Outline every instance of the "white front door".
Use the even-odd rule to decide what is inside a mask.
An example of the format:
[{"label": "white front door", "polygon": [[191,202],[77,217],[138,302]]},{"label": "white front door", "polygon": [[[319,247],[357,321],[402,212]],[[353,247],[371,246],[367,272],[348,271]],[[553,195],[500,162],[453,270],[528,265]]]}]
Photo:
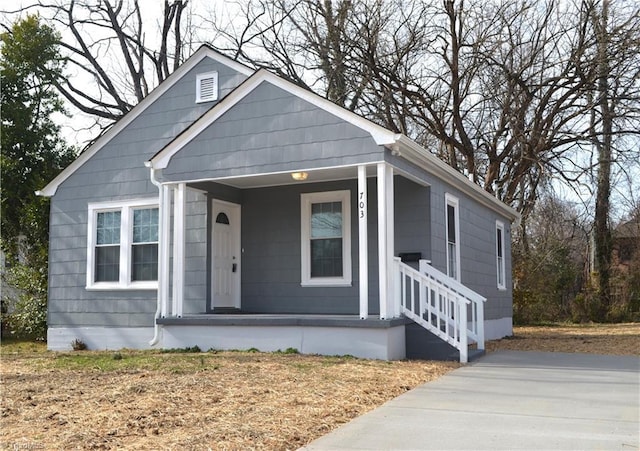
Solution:
[{"label": "white front door", "polygon": [[240,262],[241,253],[240,240],[240,205],[213,199],[212,210],[212,265],[211,308],[230,307],[240,308]]}]

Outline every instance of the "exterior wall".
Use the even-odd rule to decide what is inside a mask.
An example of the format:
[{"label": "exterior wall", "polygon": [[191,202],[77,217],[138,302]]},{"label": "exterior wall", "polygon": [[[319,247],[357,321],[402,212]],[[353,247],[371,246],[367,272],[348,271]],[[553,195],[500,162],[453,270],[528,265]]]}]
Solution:
[{"label": "exterior wall", "polygon": [[357,226],[351,229],[352,287],[301,287],[301,230],[300,193],[350,189],[351,193],[351,223],[357,225],[355,209],[356,182],[352,180],[317,184],[305,184],[243,190],[241,246],[243,250],[241,263],[242,273],[242,294],[241,305],[243,310],[259,313],[358,314],[358,277]]},{"label": "exterior wall", "polygon": [[183,314],[194,314],[206,312],[203,300],[207,298],[208,284],[207,262],[208,258],[207,245],[208,229],[208,195],[200,191],[187,189],[187,203],[185,211],[185,268]]},{"label": "exterior wall", "polygon": [[384,149],[377,145],[368,133],[317,107],[269,83],[263,83],[219,118],[172,157],[167,167],[161,172],[165,180],[170,181],[214,179],[214,178],[336,166],[383,160]]},{"label": "exterior wall", "polygon": [[[135,327],[152,326],[157,294],[155,290],[86,291],[87,233],[88,203],[123,199],[158,198],[158,189],[150,181],[150,174],[144,163],[193,121],[216,103],[195,104],[196,73],[218,70],[221,98],[246,78],[221,64],[206,58],[175,84],[73,174],[59,186],[51,201],[49,303],[48,323],[50,328],[66,326],[116,326]],[[187,293],[189,302],[201,294],[201,275],[196,275],[199,255],[193,252],[187,264],[187,283],[192,291]],[[201,216],[199,225],[194,218],[188,219],[189,232],[187,238],[188,242],[201,241],[203,232]]]},{"label": "exterior wall", "polygon": [[[401,176],[394,176],[394,210],[395,220],[394,224],[395,242],[395,255],[397,256],[402,253],[421,253],[421,258],[429,260],[431,256],[431,237],[430,204],[431,200],[430,187],[422,186]],[[407,262],[410,266],[418,267],[417,262]]]},{"label": "exterior wall", "polygon": [[[509,219],[505,218],[462,193],[456,186],[457,180],[448,183],[407,162],[401,158],[388,153],[384,156],[392,164],[403,171],[429,184],[430,200],[430,218],[428,222],[430,235],[430,257],[422,257],[431,260],[434,267],[446,274],[447,270],[446,257],[445,199],[445,193],[458,197],[459,202],[461,283],[487,298],[485,305],[485,319],[495,333],[491,338],[497,338],[511,334],[512,298],[511,225]],[[504,222],[505,281],[506,289],[500,290],[497,286],[496,241],[496,219]]]},{"label": "exterior wall", "polygon": [[178,348],[197,345],[203,350],[217,349],[223,350],[256,348],[264,352],[269,352],[294,348],[303,354],[340,355],[352,355],[356,357],[386,360],[397,360],[405,358],[405,325],[389,328],[375,329],[344,327],[315,327],[293,326],[276,327],[272,326],[218,326],[214,328],[207,326],[164,326],[162,332],[162,348]]},{"label": "exterior wall", "polygon": [[[197,345],[204,351],[211,349],[226,350],[255,348],[266,353],[293,348],[304,354],[339,355],[352,355],[357,357],[387,360],[405,359],[405,326],[381,327],[317,326],[285,326],[265,325],[235,326],[205,325],[200,326],[166,325],[160,329],[160,341],[157,347],[165,349],[191,347]],[[90,350],[151,349],[149,342],[154,335],[153,327],[71,327],[49,328],[47,340],[49,349],[56,351],[71,351],[71,342],[76,339],[83,341]]]},{"label": "exterior wall", "polygon": [[95,350],[140,349],[146,349],[150,348],[149,343],[154,335],[154,327],[111,327],[93,326],[91,327],[61,327],[49,328],[47,335],[47,345],[49,350],[58,351],[68,351],[72,349],[71,343],[77,339],[86,344],[88,349]]},{"label": "exterior wall", "polygon": [[[358,297],[359,269],[358,236],[356,198],[356,180],[349,180],[314,184],[305,184],[243,190],[234,200],[242,205],[242,310],[255,313],[357,314],[359,310]],[[300,194],[307,193],[341,190],[351,190],[351,236],[352,282],[351,287],[301,287],[301,267]],[[419,252],[428,259],[430,252],[429,220],[429,189],[401,177],[395,177],[396,217],[396,248],[398,252]],[[368,227],[369,313],[378,315],[377,208],[376,178],[369,178],[368,183]],[[228,200],[226,196],[220,195],[221,200]]]},{"label": "exterior wall", "polygon": [[[431,190],[432,264],[441,271],[446,272],[445,198],[445,192],[458,198],[459,202],[461,283],[487,298],[485,305],[485,319],[489,320],[512,317],[511,238],[509,221],[475,202],[450,185],[442,183],[432,186]],[[504,221],[505,261],[506,290],[499,290],[497,286],[496,241],[496,220]]]}]

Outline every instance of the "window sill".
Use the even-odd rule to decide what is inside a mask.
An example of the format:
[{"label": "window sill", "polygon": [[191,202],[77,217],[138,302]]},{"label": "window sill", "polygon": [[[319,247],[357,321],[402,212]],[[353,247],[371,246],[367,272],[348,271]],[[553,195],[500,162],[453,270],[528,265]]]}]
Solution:
[{"label": "window sill", "polygon": [[314,279],[306,280],[302,281],[300,285],[303,287],[351,287],[352,285],[351,280],[345,279],[336,279],[330,278],[332,279]]},{"label": "window sill", "polygon": [[134,283],[127,285],[116,283],[99,283],[87,286],[84,288],[88,291],[123,291],[146,290],[157,290],[158,286],[157,282],[151,282],[149,283]]}]

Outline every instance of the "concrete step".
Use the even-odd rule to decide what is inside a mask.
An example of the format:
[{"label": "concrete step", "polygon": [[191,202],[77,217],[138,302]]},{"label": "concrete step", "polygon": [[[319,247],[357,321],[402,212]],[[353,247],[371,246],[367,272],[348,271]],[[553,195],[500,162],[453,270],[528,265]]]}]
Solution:
[{"label": "concrete step", "polygon": [[241,309],[234,307],[215,307],[212,313],[215,314],[238,314],[242,313]]},{"label": "concrete step", "polygon": [[[406,358],[411,359],[450,361],[459,361],[460,357],[459,350],[444,341],[434,334],[428,331],[419,324],[413,322],[405,326]],[[471,347],[468,351],[468,361],[470,362],[480,357],[485,354],[485,350],[479,350]]]}]

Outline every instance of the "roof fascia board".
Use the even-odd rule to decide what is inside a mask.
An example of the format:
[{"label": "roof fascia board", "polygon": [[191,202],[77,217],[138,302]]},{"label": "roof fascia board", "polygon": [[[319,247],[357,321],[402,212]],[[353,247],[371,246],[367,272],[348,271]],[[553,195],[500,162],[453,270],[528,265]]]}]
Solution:
[{"label": "roof fascia board", "polygon": [[37,196],[50,197],[56,194],[58,186],[62,183],[92,157],[112,139],[146,110],[152,104],[167,91],[189,71],[207,57],[227,66],[247,76],[254,74],[254,70],[204,45],[200,48],[147,96],[118,121],[110,127],[108,131],[101,137],[48,184],[42,190],[36,191]]},{"label": "roof fascia board", "polygon": [[255,89],[263,82],[267,82],[340,118],[369,133],[378,145],[391,145],[395,142],[396,134],[312,92],[274,74],[264,69],[260,70],[229,94],[217,105],[205,114],[152,158],[147,165],[156,169],[163,169],[167,167],[172,157],[181,149],[216,120]]},{"label": "roof fascia board", "polygon": [[519,220],[520,214],[514,209],[496,198],[471,181],[463,175],[430,153],[425,149],[406,136],[398,134],[396,139],[397,143],[397,148],[401,156],[407,160],[415,164],[442,180],[445,181],[452,179],[460,183],[455,185],[464,193],[485,206],[506,217],[512,222]]}]

